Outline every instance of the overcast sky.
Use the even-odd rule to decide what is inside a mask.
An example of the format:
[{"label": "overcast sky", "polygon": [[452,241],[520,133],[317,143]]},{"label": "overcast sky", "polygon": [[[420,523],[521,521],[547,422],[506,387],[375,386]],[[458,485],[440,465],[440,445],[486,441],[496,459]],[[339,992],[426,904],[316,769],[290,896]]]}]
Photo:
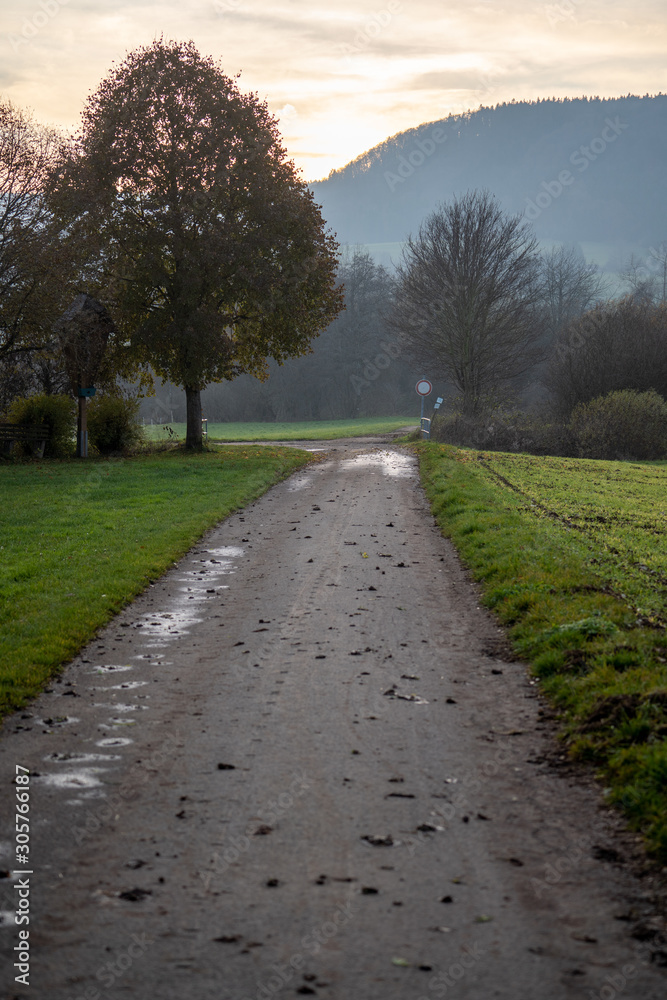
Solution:
[{"label": "overcast sky", "polygon": [[437,0],[338,0],[328,3],[309,0],[89,0],[0,0],[0,95],[35,111],[37,119],[75,130],[85,98],[124,54],[164,33],[165,39],[193,40],[201,52],[219,59],[229,76],[241,71],[240,88],[258,93],[278,118],[286,147],[307,180],[318,179],[394,133],[460,111],[507,100],[543,97],[666,92],[667,6],[664,0],[561,0],[547,4],[513,0],[475,0],[471,3]]}]

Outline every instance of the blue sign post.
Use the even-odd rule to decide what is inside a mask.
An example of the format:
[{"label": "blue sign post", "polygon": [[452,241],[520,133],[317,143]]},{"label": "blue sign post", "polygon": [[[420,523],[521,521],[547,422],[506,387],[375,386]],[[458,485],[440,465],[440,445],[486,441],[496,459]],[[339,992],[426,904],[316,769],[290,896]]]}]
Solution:
[{"label": "blue sign post", "polygon": [[88,446],[87,415],[86,411],[88,398],[94,396],[96,392],[96,388],[92,386],[88,387],[83,387],[79,386],[77,392],[79,408],[78,417],[77,440],[77,449],[76,453],[77,457],[85,458],[88,457]]}]

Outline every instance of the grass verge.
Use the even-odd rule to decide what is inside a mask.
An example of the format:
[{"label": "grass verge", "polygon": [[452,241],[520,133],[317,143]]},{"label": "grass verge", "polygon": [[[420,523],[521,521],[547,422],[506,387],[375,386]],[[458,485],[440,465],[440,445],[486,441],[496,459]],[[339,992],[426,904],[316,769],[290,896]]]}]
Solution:
[{"label": "grass verge", "polygon": [[[361,419],[299,422],[274,422],[220,423],[208,422],[208,440],[232,442],[242,441],[330,440],[343,437],[353,437],[387,433],[404,427],[413,425],[417,422],[414,417],[370,417]],[[186,427],[185,423],[174,423],[167,425],[145,426],[146,435],[149,440],[184,439]],[[171,435],[165,428],[171,427]]]},{"label": "grass verge", "polygon": [[3,498],[0,522],[0,716],[25,704],[110,618],[161,574],[211,526],[262,494],[268,487],[312,459],[307,453],[289,447],[227,447],[189,456],[175,450],[129,459],[13,463],[0,467]]},{"label": "grass verge", "polygon": [[425,489],[442,532],[452,540],[483,591],[483,600],[505,626],[516,653],[531,664],[544,692],[559,709],[565,738],[573,758],[594,762],[606,786],[606,798],[623,810],[632,828],[643,833],[648,851],[667,863],[667,608],[667,576],[661,572],[667,557],[664,540],[666,465],[601,462],[476,452],[432,443],[416,445]]}]

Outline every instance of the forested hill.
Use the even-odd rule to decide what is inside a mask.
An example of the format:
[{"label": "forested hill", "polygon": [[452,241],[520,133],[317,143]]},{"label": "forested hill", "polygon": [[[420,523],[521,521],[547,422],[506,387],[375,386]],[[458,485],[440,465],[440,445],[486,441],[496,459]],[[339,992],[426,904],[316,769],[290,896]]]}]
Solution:
[{"label": "forested hill", "polygon": [[366,244],[399,241],[417,230],[422,219],[440,202],[473,188],[486,188],[497,196],[506,210],[528,214],[540,239],[564,242],[596,242],[650,246],[667,239],[667,95],[613,99],[585,98],[510,103],[453,116],[394,135],[322,181],[310,185],[323,209],[323,215],[341,242]]}]

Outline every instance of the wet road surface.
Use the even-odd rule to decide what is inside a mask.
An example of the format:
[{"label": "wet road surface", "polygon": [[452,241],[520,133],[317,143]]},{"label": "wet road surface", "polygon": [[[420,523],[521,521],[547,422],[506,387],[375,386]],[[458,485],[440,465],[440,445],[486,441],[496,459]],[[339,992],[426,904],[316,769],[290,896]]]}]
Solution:
[{"label": "wet road surface", "polygon": [[[251,1000],[306,995],[338,1000],[622,998],[664,1000],[667,987],[650,879],[637,880],[628,864],[634,847],[585,775],[569,766],[558,750],[550,714],[523,664],[502,660],[502,634],[477,603],[477,593],[431,518],[411,455],[390,447],[359,451],[333,442],[322,462],[302,471],[211,532],[176,566],[106,628],[28,710],[7,720],[0,741],[0,772],[4,789],[1,867],[14,872],[13,781],[16,763],[30,769],[30,874],[0,881],[5,995],[53,1000],[125,998],[175,1000]],[[12,920],[21,879],[29,882],[30,988],[16,983],[12,969],[19,928]]]}]

